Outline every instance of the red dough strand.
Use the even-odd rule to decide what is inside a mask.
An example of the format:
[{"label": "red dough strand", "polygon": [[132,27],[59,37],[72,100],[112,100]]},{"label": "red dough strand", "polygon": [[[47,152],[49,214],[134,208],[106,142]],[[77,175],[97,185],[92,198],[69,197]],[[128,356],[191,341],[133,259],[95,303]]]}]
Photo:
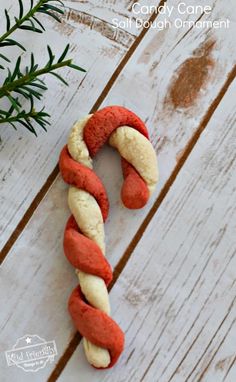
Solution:
[{"label": "red dough strand", "polygon": [[125,206],[130,209],[139,209],[145,206],[149,198],[149,191],[145,182],[132,165],[130,165],[123,157],[121,161],[124,179],[121,191],[121,198]]},{"label": "red dough strand", "polygon": [[[118,359],[124,347],[124,335],[122,331],[112,318],[100,310],[89,305],[84,296],[79,285],[72,293],[69,300],[68,308],[77,329],[84,337],[92,343],[100,347],[107,349],[110,353],[111,361],[108,367],[112,367]],[[65,229],[64,238],[64,252],[69,262],[77,269],[88,274],[94,275],[102,278],[107,286],[108,286],[112,279],[112,271],[109,264],[98,245],[80,232],[79,228],[73,216],[71,216],[68,221]],[[148,132],[143,122],[132,112],[122,107],[115,106],[111,106],[98,111],[89,119],[84,128],[84,140],[87,146],[91,156],[95,155],[108,140],[113,131],[121,126],[127,125],[135,129],[148,138]],[[106,191],[101,181],[95,173],[90,169],[82,164],[77,162],[70,156],[66,145],[62,150],[59,161],[60,171],[65,182],[89,193],[94,197],[99,205],[104,222],[108,216],[109,204]],[[122,158],[122,165],[124,180],[121,192],[122,200],[126,207],[133,209],[141,208],[145,205],[149,197],[149,191],[147,185],[143,179],[132,165]]]},{"label": "red dough strand", "polygon": [[112,272],[111,267],[107,260],[102,253],[101,249],[99,248],[97,244],[79,232],[79,228],[73,216],[71,216],[68,221],[65,229],[64,240],[64,251],[67,258],[70,263],[77,269],[89,274],[95,275],[99,277],[103,278],[107,286],[108,286],[112,279]]},{"label": "red dough strand", "polygon": [[68,307],[69,311],[77,329],[82,335],[95,345],[103,348],[108,349],[111,357],[111,361],[108,368],[112,367],[117,361],[124,347],[124,334],[114,320],[105,313],[88,305],[83,299],[83,295],[79,286],[75,288],[70,297]]}]

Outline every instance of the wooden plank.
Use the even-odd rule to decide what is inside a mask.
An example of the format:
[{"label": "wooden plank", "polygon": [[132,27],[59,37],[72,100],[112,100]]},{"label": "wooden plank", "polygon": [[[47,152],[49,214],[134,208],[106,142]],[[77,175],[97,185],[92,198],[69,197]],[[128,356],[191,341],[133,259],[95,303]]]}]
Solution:
[{"label": "wooden plank", "polygon": [[[179,160],[179,153],[187,144],[192,135],[198,128],[209,107],[216,98],[231,71],[236,54],[232,34],[213,33],[217,41],[211,53],[215,61],[214,68],[204,69],[208,75],[201,87],[193,105],[187,108],[175,107],[167,102],[168,90],[178,67],[184,64],[204,42],[204,37],[201,31],[192,29],[187,35],[185,30],[172,29],[158,32],[152,28],[146,35],[142,43],[110,92],[104,104],[121,103],[137,112],[148,123],[153,143],[158,154],[161,173],[160,185],[154,196],[153,200],[157,197]],[[37,333],[45,338],[56,338],[60,357],[75,331],[66,311],[66,300],[77,281],[74,272],[64,259],[61,242],[66,218],[69,214],[66,202],[67,188],[59,177],[42,202],[2,265],[3,283],[0,293],[4,300],[6,307],[0,323],[2,330],[2,348],[7,349],[20,336],[26,332]],[[125,211],[118,201],[117,191],[121,183],[121,175],[119,159],[116,155],[111,155],[111,149],[107,148],[99,156],[95,164],[97,172],[101,175],[109,192],[111,204],[110,217],[106,226],[108,259],[114,266],[119,261],[130,241],[153,204],[151,203],[142,211],[135,212]],[[230,11],[217,3],[211,17],[216,18]],[[23,313],[26,318],[24,322],[19,322],[13,334],[12,327]],[[49,375],[54,365],[49,365],[40,375]],[[5,370],[10,379],[14,378],[14,370]],[[6,301],[6,292],[10,296],[10,301]],[[213,32],[209,30],[207,36],[211,37]],[[76,109],[75,103],[71,108]],[[168,67],[169,74],[165,74]],[[30,308],[27,301],[31,301]],[[223,48],[219,50],[223,42]]]},{"label": "wooden plank", "polygon": [[[236,81],[234,81],[181,171],[163,203],[153,218],[127,265],[111,293],[114,316],[126,333],[126,348],[118,365],[112,369],[99,374],[99,382],[115,381],[164,382],[170,381],[211,382],[234,381],[235,365],[236,348],[235,344],[236,330],[236,240],[235,232],[236,212],[236,114],[235,101]],[[86,364],[81,344],[59,378],[59,382],[72,381],[79,377],[80,382],[92,382],[98,380],[98,372]],[[226,375],[230,367],[230,374]]]},{"label": "wooden plank", "polygon": [[[77,4],[77,9],[68,8],[62,24],[57,23],[51,20],[44,20],[47,31],[43,36],[22,31],[18,32],[22,42],[29,52],[34,51],[38,64],[44,64],[47,59],[46,43],[50,45],[58,57],[69,40],[71,44],[70,58],[71,56],[77,64],[87,69],[87,73],[79,73],[70,69],[63,69],[64,77],[70,85],[66,87],[51,76],[46,76],[46,82],[49,88],[41,102],[36,102],[36,106],[41,107],[45,104],[48,111],[52,116],[52,124],[47,133],[39,130],[37,139],[21,128],[16,132],[9,126],[1,126],[0,168],[1,190],[0,206],[1,210],[1,224],[0,247],[3,247],[34,198],[56,165],[60,150],[66,139],[70,126],[80,117],[88,113],[97,99],[119,63],[141,31],[133,26],[131,31],[126,31],[113,28],[112,21],[114,17],[119,18],[121,13],[122,19],[127,19],[131,12],[129,8],[130,4],[126,1],[113,1],[108,8],[107,1],[100,1],[96,8],[97,1],[84,2],[80,11],[81,4]],[[4,13],[4,4],[0,3],[1,29],[5,26]],[[9,54],[14,59],[17,49],[10,49]],[[23,65],[28,63],[28,55],[23,55]],[[14,7],[10,10],[13,15],[18,3],[14,1]]]},{"label": "wooden plank", "polygon": [[[87,1],[83,3],[79,0],[67,0],[63,3],[70,9],[80,13],[81,15],[84,14],[88,15],[88,9],[97,18],[105,21],[110,24],[115,24],[113,20],[118,18],[122,25],[122,29],[132,34],[137,35],[138,32],[136,22],[137,17],[143,19],[141,20],[146,20],[150,17],[152,12],[148,13],[135,14],[132,7],[133,7],[134,0],[123,1],[123,5],[121,8],[120,1],[114,0],[106,1],[106,12],[104,12],[104,6],[101,6],[101,2],[98,0]],[[140,0],[139,3],[140,7],[150,5],[146,0]],[[159,4],[156,2],[152,2],[154,6]],[[130,19],[131,23],[127,23],[127,19]]]}]

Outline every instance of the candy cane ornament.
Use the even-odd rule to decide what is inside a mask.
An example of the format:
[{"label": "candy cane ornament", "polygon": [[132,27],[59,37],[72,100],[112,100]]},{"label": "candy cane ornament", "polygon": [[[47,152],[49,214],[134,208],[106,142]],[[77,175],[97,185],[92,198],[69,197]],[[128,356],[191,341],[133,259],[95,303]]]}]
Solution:
[{"label": "candy cane ornament", "polygon": [[147,202],[156,185],[158,178],[156,154],[148,138],[148,133],[145,125],[136,115],[124,107],[116,106],[110,106],[102,109],[76,123],[73,127],[68,140],[68,144],[62,150],[59,162],[60,171],[65,182],[69,184],[68,203],[72,214],[67,223],[64,236],[64,251],[67,258],[76,269],[79,280],[79,285],[71,294],[68,305],[69,311],[77,329],[84,338],[84,348],[86,356],[90,364],[97,368],[105,368],[112,367],[118,359],[124,347],[124,335],[121,329],[110,316],[110,306],[107,288],[112,279],[112,270],[105,257],[104,223],[108,215],[109,205],[106,191],[101,181],[92,169],[92,158],[101,148],[107,142],[119,151],[121,158],[124,181],[121,191],[121,199],[126,207],[132,209],[142,208]]}]

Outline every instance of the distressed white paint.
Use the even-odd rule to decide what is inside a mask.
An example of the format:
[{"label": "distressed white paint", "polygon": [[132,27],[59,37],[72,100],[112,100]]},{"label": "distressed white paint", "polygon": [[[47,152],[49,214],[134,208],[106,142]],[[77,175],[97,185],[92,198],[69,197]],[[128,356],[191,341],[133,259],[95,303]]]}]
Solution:
[{"label": "distressed white paint", "polygon": [[[137,35],[139,27],[139,23],[135,23],[137,18],[144,20],[147,20],[151,15],[151,13],[147,13],[135,14],[132,10],[133,0],[124,1],[120,4],[122,2],[115,0],[111,0],[103,1],[101,6],[101,0],[94,0],[90,1],[82,2],[78,0],[66,0],[64,3],[68,8],[82,12],[85,14],[92,14],[108,23],[112,24],[116,26],[118,21],[123,30],[133,34]],[[150,3],[146,0],[139,1],[140,6],[146,6]],[[153,5],[158,6],[158,1],[153,1]],[[129,21],[130,18],[130,22],[127,23],[127,19]],[[106,7],[104,13],[104,6]]]},{"label": "distressed white paint", "polygon": [[150,223],[127,265],[115,285],[110,295],[114,310],[113,315],[126,333],[126,347],[120,361],[113,369],[100,373],[88,366],[79,346],[59,378],[59,382],[71,382],[78,378],[80,382],[110,382],[183,382],[187,381],[192,382],[231,382],[235,381],[236,364],[232,365],[236,355],[235,339],[236,335],[236,166],[236,119],[235,102],[236,80],[228,91],[204,132],[197,143],[171,189]]},{"label": "distressed white paint", "polygon": [[[58,346],[59,354],[62,354],[74,330],[66,309],[67,299],[77,281],[72,268],[66,261],[62,252],[62,238],[65,221],[68,214],[66,203],[66,185],[58,178],[37,210],[2,265],[2,285],[0,293],[5,305],[0,324],[4,329],[1,335],[2,350],[8,349],[14,342],[16,338],[28,332],[36,333],[47,339],[55,338]],[[184,147],[195,130],[224,83],[235,61],[236,54],[233,42],[233,33],[214,32],[217,42],[216,48],[213,54],[217,61],[208,81],[194,107],[187,110],[174,110],[164,107],[164,101],[172,76],[178,67],[202,42],[206,36],[205,32],[193,30],[181,40],[185,32],[172,29],[164,32],[149,31],[132,58],[126,66],[103,104],[122,104],[134,110],[146,121],[158,154],[161,173],[161,184],[153,197],[157,197],[161,188],[170,175],[177,161],[176,157]],[[125,211],[118,201],[118,191],[121,181],[118,156],[112,154],[112,149],[106,149],[99,157],[95,168],[102,177],[109,192],[111,203],[111,211],[106,228],[108,257],[113,265],[117,263],[150,208],[151,203],[142,211],[135,212]],[[48,167],[55,154],[50,157],[52,149],[59,151],[66,134],[64,130],[62,140],[55,142],[55,137],[51,138],[55,145],[54,149],[48,145],[47,163],[41,165],[43,174],[50,172]],[[3,368],[7,378],[27,381],[28,375],[21,375],[13,369],[6,369],[5,360],[1,357],[1,368]],[[224,8],[222,3],[217,2],[212,17],[216,18],[230,10]],[[36,376],[41,380],[49,375],[54,365],[50,365]],[[77,107],[78,103],[75,99],[69,107],[72,114],[77,117]],[[38,189],[28,174],[30,182],[25,189],[31,185],[36,193]],[[69,115],[61,117],[67,132],[70,125],[65,122]],[[113,307],[119,308],[115,296],[113,296]],[[31,195],[24,205],[25,209],[34,192],[30,191]],[[92,68],[93,78],[97,76],[96,68]],[[39,161],[45,157],[38,151]],[[88,369],[85,362],[81,367]],[[127,317],[127,323],[132,321]],[[8,295],[10,300],[6,301]],[[210,30],[207,35],[211,35]]]}]

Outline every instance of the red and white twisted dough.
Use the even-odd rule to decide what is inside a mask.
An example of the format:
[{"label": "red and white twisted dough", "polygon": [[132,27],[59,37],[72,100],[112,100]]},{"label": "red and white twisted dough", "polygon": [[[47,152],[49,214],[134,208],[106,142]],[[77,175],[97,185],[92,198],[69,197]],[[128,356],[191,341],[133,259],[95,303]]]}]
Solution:
[{"label": "red and white twisted dough", "polygon": [[140,208],[145,205],[157,182],[158,178],[157,162],[155,152],[148,138],[148,132],[143,122],[132,112],[122,107],[116,106],[110,106],[89,115],[74,125],[70,134],[68,144],[61,152],[59,164],[63,180],[70,185],[68,197],[69,208],[72,214],[67,223],[64,236],[64,249],[66,257],[75,268],[79,279],[79,285],[72,293],[69,300],[69,311],[77,329],[84,338],[84,348],[88,361],[97,368],[107,368],[113,366],[122,352],[124,345],[124,335],[121,329],[110,316],[110,308],[107,287],[112,279],[112,270],[105,256],[104,223],[108,215],[109,204],[106,191],[101,181],[92,169],[92,159],[102,146],[107,142],[118,150],[122,158],[122,165],[124,180],[121,192],[121,197],[125,207],[133,209]]}]

